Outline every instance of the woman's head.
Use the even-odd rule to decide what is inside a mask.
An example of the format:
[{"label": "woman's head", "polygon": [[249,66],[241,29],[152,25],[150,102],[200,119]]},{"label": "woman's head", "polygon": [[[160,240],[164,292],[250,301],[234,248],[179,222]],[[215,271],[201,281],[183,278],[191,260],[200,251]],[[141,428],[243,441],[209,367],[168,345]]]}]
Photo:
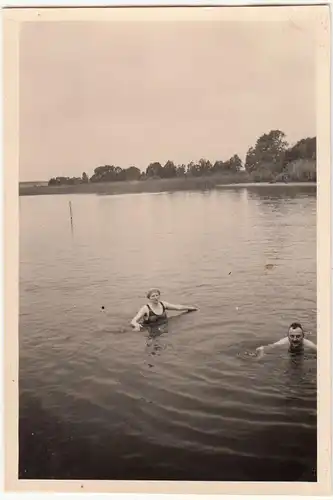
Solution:
[{"label": "woman's head", "polygon": [[151,288],[147,293],[147,298],[152,301],[154,302],[155,301],[157,302],[159,299],[161,294],[159,289],[155,288]]}]

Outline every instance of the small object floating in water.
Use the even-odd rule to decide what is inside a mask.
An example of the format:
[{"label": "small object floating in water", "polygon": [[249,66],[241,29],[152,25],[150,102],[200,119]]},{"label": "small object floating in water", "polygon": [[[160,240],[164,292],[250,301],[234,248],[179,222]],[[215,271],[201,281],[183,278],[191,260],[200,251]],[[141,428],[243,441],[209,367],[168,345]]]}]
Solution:
[{"label": "small object floating in water", "polygon": [[266,264],[265,267],[265,269],[269,270],[274,268],[274,264]]},{"label": "small object floating in water", "polygon": [[250,357],[257,357],[257,353],[252,351],[245,351],[244,355]]},{"label": "small object floating in water", "polygon": [[231,275],[231,271],[230,270],[229,275]]},{"label": "small object floating in water", "polygon": [[236,310],[239,310],[239,308],[240,307],[236,306]]},{"label": "small object floating in water", "polygon": [[104,306],[101,306],[101,309],[104,310],[105,309]]}]

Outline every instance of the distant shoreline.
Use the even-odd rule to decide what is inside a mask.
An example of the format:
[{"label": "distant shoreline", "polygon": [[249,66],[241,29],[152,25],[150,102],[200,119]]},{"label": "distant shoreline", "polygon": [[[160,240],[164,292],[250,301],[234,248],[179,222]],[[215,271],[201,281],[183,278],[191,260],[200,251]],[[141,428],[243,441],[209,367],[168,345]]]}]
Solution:
[{"label": "distant shoreline", "polygon": [[240,176],[235,183],[235,176],[215,177],[194,177],[182,179],[178,178],[166,179],[156,179],[140,181],[129,181],[111,182],[53,186],[35,185],[20,183],[19,188],[19,196],[53,195],[60,194],[88,194],[111,195],[142,193],[153,193],[173,191],[183,191],[206,190],[225,188],[264,187],[307,187],[316,186],[318,183],[307,181],[299,182],[291,181],[286,183],[282,182],[248,182],[246,174]]},{"label": "distant shoreline", "polygon": [[266,182],[253,182],[243,183],[229,184],[225,184],[217,185],[216,187],[220,188],[237,187],[299,187],[310,186],[314,187],[318,185],[317,184],[316,182],[309,181],[299,182],[295,182],[291,181],[293,182],[286,182],[288,183],[280,182],[276,182],[272,183]]}]

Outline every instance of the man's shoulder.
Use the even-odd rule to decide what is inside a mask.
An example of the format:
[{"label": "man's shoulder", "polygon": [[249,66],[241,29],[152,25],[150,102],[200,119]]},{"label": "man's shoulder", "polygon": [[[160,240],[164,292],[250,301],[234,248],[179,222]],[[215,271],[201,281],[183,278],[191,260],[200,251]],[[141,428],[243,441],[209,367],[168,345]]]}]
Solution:
[{"label": "man's shoulder", "polygon": [[303,345],[315,350],[317,350],[317,348],[316,344],[315,344],[311,341],[307,339],[304,339],[303,341]]},{"label": "man's shoulder", "polygon": [[282,338],[278,341],[273,344],[274,345],[284,345],[289,343],[289,341],[288,337],[284,337]]}]

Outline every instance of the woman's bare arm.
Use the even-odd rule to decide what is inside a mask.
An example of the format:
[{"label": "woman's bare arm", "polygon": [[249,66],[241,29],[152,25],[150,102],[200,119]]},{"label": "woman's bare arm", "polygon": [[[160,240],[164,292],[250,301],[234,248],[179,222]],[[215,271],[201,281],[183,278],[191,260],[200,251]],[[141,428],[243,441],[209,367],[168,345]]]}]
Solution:
[{"label": "woman's bare arm", "polygon": [[147,307],[146,305],[142,307],[134,317],[131,322],[131,324],[136,330],[140,330],[141,328],[141,326],[139,322],[144,317],[147,312]]},{"label": "woman's bare arm", "polygon": [[198,308],[194,306],[188,306],[177,304],[173,304],[163,301],[163,304],[167,310],[184,311],[196,311]]}]

